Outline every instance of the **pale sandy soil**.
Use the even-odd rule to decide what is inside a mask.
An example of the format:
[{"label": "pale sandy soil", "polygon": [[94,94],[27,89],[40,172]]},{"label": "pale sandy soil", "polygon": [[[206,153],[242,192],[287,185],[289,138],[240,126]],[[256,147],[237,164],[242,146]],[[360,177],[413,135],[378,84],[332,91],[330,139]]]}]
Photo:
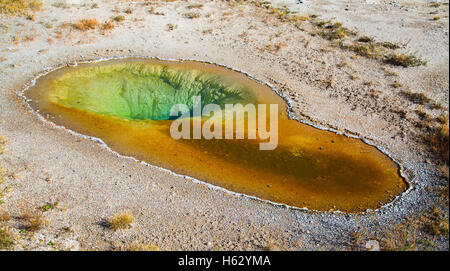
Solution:
[{"label": "pale sandy soil", "polygon": [[[5,225],[15,234],[15,244],[8,249],[24,250],[69,249],[77,250],[112,249],[128,244],[153,244],[164,250],[234,250],[282,249],[297,250],[364,249],[365,242],[371,238],[383,241],[394,225],[415,219],[435,205],[437,196],[431,190],[444,181],[428,147],[420,142],[425,130],[417,127],[418,115],[414,112],[420,108],[433,118],[448,112],[449,83],[448,66],[448,4],[435,8],[417,1],[313,1],[289,6],[302,14],[315,14],[324,19],[332,19],[379,41],[389,41],[405,45],[397,51],[416,55],[429,62],[426,66],[403,68],[395,67],[333,47],[323,37],[311,35],[311,24],[305,21],[301,27],[282,22],[251,4],[230,5],[227,1],[198,1],[205,5],[197,11],[201,16],[192,20],[182,15],[190,11],[185,1],[158,2],[145,6],[140,2],[118,1],[85,1],[86,5],[79,4],[57,5],[60,1],[44,1],[43,10],[35,14],[34,22],[25,18],[0,16],[0,134],[8,140],[0,161],[5,174],[1,184],[3,208],[13,216]],[[273,85],[291,100],[297,117],[325,128],[332,128],[360,136],[382,148],[400,163],[413,188],[392,204],[370,214],[352,215],[314,213],[292,210],[229,194],[155,168],[142,165],[116,156],[94,142],[45,125],[35,116],[26,111],[17,98],[23,86],[45,68],[72,62],[114,56],[139,56],[172,59],[197,59],[226,65],[246,72]],[[44,212],[45,225],[36,232],[23,231],[19,208],[25,198],[34,208],[58,201],[57,208]],[[415,239],[415,249],[448,250],[448,235],[433,236],[420,227],[416,232],[408,231]],[[80,19],[93,17],[103,23],[119,13],[127,18],[110,31],[94,30],[82,32],[70,25]],[[135,219],[130,229],[114,231],[103,227],[103,221],[121,210],[131,211]],[[426,94],[443,107],[438,110],[411,102],[399,93],[407,89]],[[267,50],[267,45],[286,44],[279,52]],[[382,67],[398,72],[398,77],[387,76]],[[391,86],[396,80],[403,85],[400,89]],[[355,240],[355,232],[362,232],[362,240]],[[431,19],[437,14],[443,19],[436,21]],[[131,7],[132,15],[122,12]],[[93,2],[98,3],[98,9],[91,6]],[[175,26],[171,31],[168,24]]]}]

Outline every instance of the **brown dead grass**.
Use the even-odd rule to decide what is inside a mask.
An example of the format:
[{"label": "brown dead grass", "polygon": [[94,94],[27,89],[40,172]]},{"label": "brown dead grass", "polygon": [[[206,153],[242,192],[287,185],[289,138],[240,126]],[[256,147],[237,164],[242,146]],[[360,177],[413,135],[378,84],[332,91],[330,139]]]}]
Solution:
[{"label": "brown dead grass", "polygon": [[98,19],[83,19],[74,23],[73,26],[77,29],[81,31],[86,31],[94,29],[96,29],[99,24],[100,23],[96,20]]},{"label": "brown dead grass", "polygon": [[35,231],[40,230],[44,223],[43,215],[42,217],[42,211],[36,208],[34,208],[27,202],[29,201],[23,201],[17,207],[20,213],[20,219],[22,219],[23,223],[23,227],[27,230],[31,231]]},{"label": "brown dead grass", "polygon": [[433,150],[438,156],[441,159],[448,165],[449,161],[449,127],[448,122],[447,124],[443,124],[434,130],[428,138],[428,141],[430,145]]},{"label": "brown dead grass", "polygon": [[289,46],[288,45],[288,44],[283,42],[279,42],[281,43],[271,44],[267,45],[264,49],[272,53],[277,53],[281,51],[283,49]]},{"label": "brown dead grass", "polygon": [[134,218],[132,214],[129,212],[122,212],[115,215],[110,219],[108,220],[109,226],[109,228],[114,230],[121,229],[125,229],[130,228]]},{"label": "brown dead grass", "polygon": [[396,66],[411,67],[426,65],[426,62],[417,57],[413,55],[401,54],[391,54],[387,56],[386,55],[385,62]]},{"label": "brown dead grass", "polygon": [[33,16],[30,12],[35,12],[40,10],[42,6],[42,2],[38,0],[0,0],[0,14],[5,14],[9,16],[25,16],[29,17]]},{"label": "brown dead grass", "polygon": [[111,19],[117,22],[121,22],[125,20],[125,17],[122,15],[119,15],[115,16]]},{"label": "brown dead grass", "polygon": [[386,238],[383,239],[381,243],[383,249],[390,251],[413,251],[417,249],[417,234],[416,236],[417,229],[416,225],[411,225],[407,224],[397,224],[392,231],[386,233]]},{"label": "brown dead grass", "polygon": [[203,8],[203,4],[190,4],[192,5],[188,5],[187,8],[190,9],[199,9]]},{"label": "brown dead grass", "polygon": [[6,222],[10,220],[11,219],[11,215],[7,212],[2,209],[0,209],[0,222]]},{"label": "brown dead grass", "polygon": [[102,24],[101,28],[104,30],[111,30],[115,28],[113,27],[115,27],[113,22],[110,20]]},{"label": "brown dead grass", "polygon": [[9,229],[6,227],[0,227],[0,249],[5,249],[12,245],[14,242],[13,236]]}]

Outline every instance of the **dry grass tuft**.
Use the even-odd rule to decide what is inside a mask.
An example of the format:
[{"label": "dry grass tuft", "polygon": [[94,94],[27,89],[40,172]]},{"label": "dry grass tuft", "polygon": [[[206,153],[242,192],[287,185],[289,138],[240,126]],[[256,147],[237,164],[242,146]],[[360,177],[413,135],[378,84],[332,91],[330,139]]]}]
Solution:
[{"label": "dry grass tuft", "polygon": [[6,138],[4,138],[4,137],[0,135],[0,153],[2,152],[3,148],[7,141],[6,142]]},{"label": "dry grass tuft", "polygon": [[413,67],[417,66],[426,65],[426,62],[417,57],[412,55],[402,54],[392,54],[387,56],[386,55],[385,62],[387,63],[398,66],[409,67]]},{"label": "dry grass tuft", "polygon": [[9,228],[3,227],[1,227],[0,230],[0,249],[5,249],[7,248],[14,243],[13,238],[13,236],[8,229]]},{"label": "dry grass tuft", "polygon": [[367,43],[369,42],[373,42],[373,38],[371,37],[365,36],[361,36],[363,37],[359,37],[358,41],[361,42]]},{"label": "dry grass tuft", "polygon": [[440,124],[447,124],[449,121],[449,115],[447,114],[443,114],[439,115],[436,119]]},{"label": "dry grass tuft", "polygon": [[407,91],[402,93],[406,98],[416,104],[419,104],[424,105],[424,104],[432,102],[432,101],[426,94],[422,93],[417,93],[409,91]]},{"label": "dry grass tuft", "polygon": [[432,7],[436,8],[440,7],[441,4],[438,2],[432,2],[430,5],[430,7]]},{"label": "dry grass tuft", "polygon": [[11,215],[7,212],[1,209],[0,210],[0,222],[6,222],[10,220],[11,219]]},{"label": "dry grass tuft", "polygon": [[29,205],[27,201],[22,202],[18,207],[20,213],[20,217],[23,221],[23,227],[27,230],[32,231],[36,231],[40,229],[43,225],[44,223],[44,219],[43,219],[41,210],[34,208],[33,208]]},{"label": "dry grass tuft", "polygon": [[395,71],[389,69],[385,67],[382,67],[382,69],[385,73],[386,76],[399,76],[399,73]]},{"label": "dry grass tuft", "polygon": [[116,15],[118,16],[114,16],[112,19],[117,22],[121,22],[125,20],[125,17],[122,15]]},{"label": "dry grass tuft", "polygon": [[101,25],[101,28],[104,30],[110,30],[114,29],[115,25],[114,27],[114,23],[110,20],[108,21],[107,21]]},{"label": "dry grass tuft", "polygon": [[380,56],[380,51],[378,47],[374,44],[370,43],[366,44],[361,44],[363,45],[357,44],[358,45],[349,46],[348,50],[349,49],[359,55],[362,56],[369,58],[378,59]]},{"label": "dry grass tuft", "polygon": [[433,150],[439,157],[441,159],[448,164],[449,162],[449,127],[448,122],[447,124],[443,124],[434,130],[428,138],[428,142]]},{"label": "dry grass tuft", "polygon": [[325,38],[329,40],[335,40],[342,39],[348,36],[348,35],[352,33],[346,28],[344,28],[340,22],[336,22],[336,23],[326,25],[323,30],[318,33],[320,35]]},{"label": "dry grass tuft", "polygon": [[189,13],[184,13],[183,16],[187,18],[192,19],[198,18],[200,17],[200,13],[196,12],[187,12]]},{"label": "dry grass tuft", "polygon": [[381,46],[385,48],[391,49],[393,50],[401,48],[401,46],[397,44],[390,42],[384,42],[380,43]]},{"label": "dry grass tuft", "polygon": [[91,30],[97,28],[97,27],[99,24],[99,22],[95,19],[84,19],[77,21],[73,26],[77,29],[83,31]]},{"label": "dry grass tuft", "polygon": [[444,215],[438,207],[435,207],[432,211],[430,215],[426,218],[427,222],[426,220],[427,229],[429,233],[435,236],[440,235],[448,235],[449,233],[449,225],[448,221],[445,217]]},{"label": "dry grass tuft", "polygon": [[39,11],[42,6],[42,2],[37,0],[0,0],[0,12],[1,14],[5,14],[11,16],[33,16],[29,13]]},{"label": "dry grass tuft", "polygon": [[351,80],[355,81],[360,79],[358,75],[354,74],[351,74],[349,75]]},{"label": "dry grass tuft", "polygon": [[287,43],[279,42],[281,43],[271,44],[267,45],[264,49],[272,53],[277,53],[283,49],[289,46],[288,45]]},{"label": "dry grass tuft", "polygon": [[212,34],[213,33],[213,29],[206,29],[201,32],[205,35],[208,34]]},{"label": "dry grass tuft", "polygon": [[415,225],[412,226],[410,225],[397,224],[392,231],[386,233],[386,237],[382,241],[382,246],[384,250],[393,251],[411,251],[416,250],[416,245],[417,239],[416,241],[417,236],[416,235],[417,229]]},{"label": "dry grass tuft", "polygon": [[190,9],[199,9],[203,8],[204,5],[202,4],[190,4],[192,5],[188,5],[187,8]]},{"label": "dry grass tuft", "polygon": [[121,229],[125,229],[130,228],[134,218],[132,214],[129,212],[122,212],[124,213],[119,213],[117,214],[112,218],[108,220],[109,226],[109,228],[114,230]]},{"label": "dry grass tuft", "polygon": [[310,17],[305,15],[303,15],[295,14],[292,18],[291,20],[295,22],[302,21],[306,21],[310,20]]},{"label": "dry grass tuft", "polygon": [[390,85],[394,88],[399,88],[403,87],[403,84],[402,84],[397,81],[393,81],[395,82]]},{"label": "dry grass tuft", "polygon": [[171,31],[177,28],[178,26],[170,23],[166,25],[167,27],[167,31]]}]

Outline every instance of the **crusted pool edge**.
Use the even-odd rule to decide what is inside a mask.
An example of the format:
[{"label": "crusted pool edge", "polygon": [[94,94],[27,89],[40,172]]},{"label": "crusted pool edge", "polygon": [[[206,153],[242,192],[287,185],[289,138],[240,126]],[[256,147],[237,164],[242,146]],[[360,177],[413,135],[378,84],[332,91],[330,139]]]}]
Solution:
[{"label": "crusted pool edge", "polygon": [[[293,107],[293,103],[291,99],[271,84],[261,80],[249,73],[226,65],[199,59],[169,59],[151,56],[146,56],[134,55],[132,56],[115,56],[111,57],[76,61],[69,63],[56,65],[45,68],[32,79],[27,82],[18,93],[17,96],[27,110],[43,122],[53,128],[63,130],[73,135],[96,142],[101,146],[116,155],[117,157],[129,159],[144,165],[161,170],[175,176],[182,177],[195,183],[205,185],[209,188],[221,191],[236,197],[242,197],[288,209],[297,210],[305,212],[321,214],[325,213],[330,214],[355,215],[379,213],[392,206],[411,191],[412,191],[416,185],[405,176],[405,167],[390,154],[385,148],[378,146],[368,139],[358,135],[353,134],[349,131],[345,132],[312,123],[301,119],[296,116]],[[130,156],[123,155],[113,150],[100,138],[84,135],[76,132],[63,126],[56,124],[44,118],[39,112],[39,110],[34,110],[28,102],[29,100],[24,94],[28,89],[36,84],[37,79],[63,67],[70,66],[77,66],[78,63],[83,64],[96,63],[113,60],[120,60],[123,59],[152,59],[173,62],[187,61],[211,64],[244,74],[253,80],[270,88],[287,103],[287,111],[289,118],[318,129],[332,132],[344,136],[361,140],[365,143],[376,148],[381,152],[392,160],[399,168],[399,175],[408,186],[406,190],[399,194],[392,200],[376,209],[367,209],[362,212],[346,212],[332,209],[325,211],[320,211],[303,207],[298,207],[263,199],[258,197],[232,191],[189,176],[177,173],[171,170],[142,161]]]}]

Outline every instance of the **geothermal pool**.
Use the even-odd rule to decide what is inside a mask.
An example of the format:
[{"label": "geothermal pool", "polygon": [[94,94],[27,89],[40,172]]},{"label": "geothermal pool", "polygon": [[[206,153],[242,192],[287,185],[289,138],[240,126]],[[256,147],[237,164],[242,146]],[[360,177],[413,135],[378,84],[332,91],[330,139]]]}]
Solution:
[{"label": "geothermal pool", "polygon": [[[164,61],[149,59],[122,59],[80,64],[75,67],[65,67],[57,69],[37,79],[36,84],[27,89],[24,94],[32,108],[49,121],[81,134],[102,139],[111,149],[125,156],[131,156],[139,160],[236,192],[281,204],[323,211],[336,210],[352,213],[378,208],[391,201],[409,186],[400,175],[398,165],[390,158],[373,146],[366,144],[361,140],[318,129],[288,118],[286,102],[268,86],[260,83],[242,73],[212,64],[188,61]],[[227,104],[278,104],[278,146],[273,150],[260,150],[259,145],[264,139],[182,139],[176,140],[171,137],[170,126],[176,120],[169,114],[173,105],[181,103],[192,109],[194,96],[200,96],[202,106],[213,102],[221,107]],[[209,120],[205,117],[192,116],[203,124]]]}]

